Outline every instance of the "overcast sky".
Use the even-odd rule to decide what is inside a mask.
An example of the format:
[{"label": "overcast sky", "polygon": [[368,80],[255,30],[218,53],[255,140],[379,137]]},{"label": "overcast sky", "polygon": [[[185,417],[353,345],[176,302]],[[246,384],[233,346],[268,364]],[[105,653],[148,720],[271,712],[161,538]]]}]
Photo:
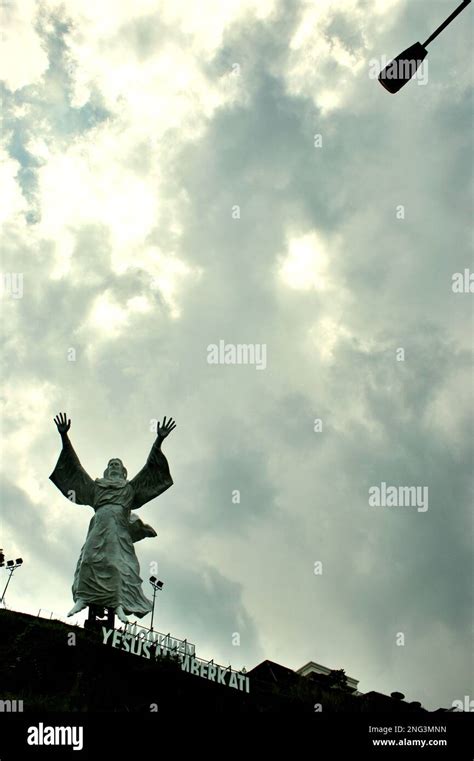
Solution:
[{"label": "overcast sky", "polygon": [[[142,467],[154,438],[149,422],[167,413],[178,425],[164,445],[175,485],[138,512],[159,534],[135,545],[145,581],[155,561],[166,588],[159,596],[156,626],[195,643],[198,656],[249,669],[265,658],[298,669],[310,659],[360,680],[360,690],[398,691],[432,709],[474,693],[470,676],[472,604],[472,294],[452,292],[452,274],[473,268],[470,226],[472,206],[472,8],[468,8],[430,48],[427,73],[392,97],[371,77],[376,61],[383,63],[417,40],[422,42],[455,6],[454,0],[320,0],[306,3],[277,0],[103,0],[3,3],[2,238],[3,280],[2,499],[0,543],[8,556],[25,558],[8,591],[7,607],[36,613],[40,607],[64,618],[72,605],[71,586],[76,562],[93,510],[68,503],[48,479],[61,448],[52,416],[63,410],[73,419],[69,437],[90,476],[101,477],[109,457],[122,457],[130,478]],[[369,488],[381,485],[429,487],[429,508],[369,506]],[[219,342],[267,345],[266,366],[208,364],[208,346]],[[14,296],[7,275],[23,276],[21,299]]]}]

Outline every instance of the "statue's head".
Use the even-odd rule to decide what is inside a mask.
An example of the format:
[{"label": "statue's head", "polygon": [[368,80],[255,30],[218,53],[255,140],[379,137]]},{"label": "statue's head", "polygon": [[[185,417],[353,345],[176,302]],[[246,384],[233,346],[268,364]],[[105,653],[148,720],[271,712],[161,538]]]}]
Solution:
[{"label": "statue's head", "polygon": [[113,458],[108,462],[108,466],[104,472],[104,478],[122,478],[126,479],[127,475],[127,471],[122,462],[119,458]]}]

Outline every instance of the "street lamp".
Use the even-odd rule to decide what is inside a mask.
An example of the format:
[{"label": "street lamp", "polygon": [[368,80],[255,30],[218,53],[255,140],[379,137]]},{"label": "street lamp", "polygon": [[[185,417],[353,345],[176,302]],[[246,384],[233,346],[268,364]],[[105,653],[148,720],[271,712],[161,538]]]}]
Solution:
[{"label": "street lamp", "polygon": [[[1,598],[0,599],[0,603],[4,603],[2,604],[5,605],[5,595],[14,571],[23,564],[23,558],[18,558],[15,560],[10,560],[6,562],[6,569],[9,573],[9,577],[8,579]],[[4,565],[4,556],[2,551],[0,551],[0,567]]]},{"label": "street lamp", "polygon": [[470,4],[471,0],[464,0],[453,12],[433,33],[423,44],[417,42],[401,53],[395,58],[383,69],[378,78],[383,87],[392,94],[396,93],[412,78],[424,59],[428,53],[426,47],[453,21],[456,16]]},{"label": "street lamp", "polygon": [[153,601],[152,608],[151,629],[149,630],[153,631],[153,623],[154,615],[155,601],[157,592],[162,590],[164,585],[162,581],[158,580],[154,575],[149,578],[150,583],[153,588]]}]

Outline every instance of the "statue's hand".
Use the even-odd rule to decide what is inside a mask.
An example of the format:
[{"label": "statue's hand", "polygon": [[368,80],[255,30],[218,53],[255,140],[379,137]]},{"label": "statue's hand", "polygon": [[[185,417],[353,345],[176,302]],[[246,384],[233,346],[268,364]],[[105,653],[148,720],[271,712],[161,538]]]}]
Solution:
[{"label": "statue's hand", "polygon": [[175,422],[171,417],[166,423],[166,416],[165,416],[161,425],[158,422],[157,429],[157,438],[161,441],[159,442],[163,441],[176,426]]},{"label": "statue's hand", "polygon": [[65,413],[60,413],[53,419],[56,424],[58,432],[62,435],[66,433],[69,429],[71,425],[71,419],[68,420]]}]

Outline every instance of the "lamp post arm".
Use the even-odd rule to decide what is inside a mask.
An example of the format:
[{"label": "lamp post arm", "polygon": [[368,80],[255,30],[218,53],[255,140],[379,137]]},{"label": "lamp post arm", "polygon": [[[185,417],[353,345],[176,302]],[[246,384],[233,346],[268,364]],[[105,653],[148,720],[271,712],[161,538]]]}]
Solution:
[{"label": "lamp post arm", "polygon": [[0,602],[4,602],[5,595],[9,584],[13,574],[13,572],[15,569],[15,567],[14,567],[10,569],[9,570],[9,577],[7,581],[6,585],[1,598],[0,597]]},{"label": "lamp post arm", "polygon": [[443,23],[437,28],[427,40],[423,43],[423,47],[426,47],[453,21],[455,17],[465,9],[471,2],[471,0],[464,0]]}]

